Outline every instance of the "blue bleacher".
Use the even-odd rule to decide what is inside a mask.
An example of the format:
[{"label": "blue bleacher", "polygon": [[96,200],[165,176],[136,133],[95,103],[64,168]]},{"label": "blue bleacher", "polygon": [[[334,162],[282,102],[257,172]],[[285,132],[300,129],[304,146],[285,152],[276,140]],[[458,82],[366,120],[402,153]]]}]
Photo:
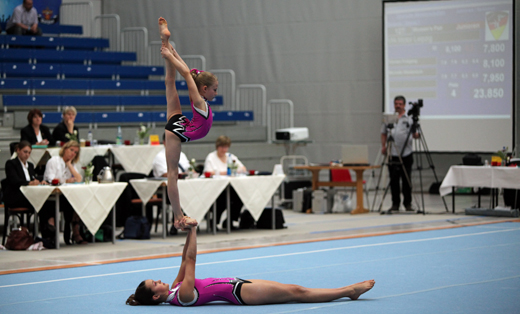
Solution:
[{"label": "blue bleacher", "polygon": [[[106,79],[66,79],[44,78],[4,78],[0,80],[0,89],[28,89],[43,90],[47,89],[66,90],[130,90],[140,91],[143,90],[165,90],[165,84],[163,80],[151,80],[129,79],[118,80]],[[176,86],[178,90],[187,90],[187,85],[185,81],[177,81]],[[223,101],[217,101],[221,103]]]},{"label": "blue bleacher", "polygon": [[28,78],[41,77],[58,78],[61,72],[61,68],[59,64],[40,64],[18,63],[3,63],[2,70],[4,77],[19,77]]},{"label": "blue bleacher", "polygon": [[3,47],[13,47],[11,46],[20,47],[45,48],[80,50],[101,50],[109,47],[109,43],[108,39],[101,38],[71,37],[34,36],[23,36],[5,35],[4,38],[5,42]]},{"label": "blue bleacher", "polygon": [[[135,111],[131,112],[97,112],[93,113],[87,112],[78,112],[75,121],[78,124],[87,124],[91,123],[104,124],[129,123],[151,123],[155,122],[159,123],[163,122],[166,123],[166,112],[152,112]],[[252,111],[223,111],[219,112],[213,112],[213,120],[216,122],[243,121],[253,121],[254,115]],[[59,123],[62,119],[62,114],[59,112],[43,112],[43,124],[52,124]],[[188,119],[192,119],[192,112],[182,112]]]},{"label": "blue bleacher", "polygon": [[[76,34],[80,35],[83,34],[83,29],[81,25],[75,25],[53,24],[47,24],[39,23],[39,26],[42,30],[43,34],[47,35],[50,34]],[[7,22],[5,20],[4,22],[0,22],[0,26],[3,31],[4,29],[5,31]]]},{"label": "blue bleacher", "polygon": [[65,50],[35,49],[0,49],[0,62],[4,62],[47,63],[69,63],[92,64],[107,64],[120,65],[124,61],[136,61],[137,59],[136,53],[132,52],[114,52],[79,50]]},{"label": "blue bleacher", "polygon": [[150,75],[164,75],[164,68],[153,66],[129,66],[105,64],[95,64],[91,65],[59,63],[40,63],[36,64],[22,63],[11,63],[3,62],[1,70],[4,78],[17,77],[24,77],[28,78],[35,77],[53,77],[57,78],[61,77],[68,78],[97,78],[114,79],[118,77],[125,79],[148,79]]},{"label": "blue bleacher", "polygon": [[[45,106],[105,106],[166,106],[166,97],[163,95],[148,95],[144,96],[136,95],[107,95],[109,96],[96,95],[92,96],[88,95],[61,95],[57,96],[51,95],[2,95],[4,109],[9,107],[30,106],[38,107]],[[222,96],[217,96],[214,100],[209,102],[211,106],[218,106],[223,105],[223,100]],[[181,106],[190,106],[189,96],[180,95]]]}]

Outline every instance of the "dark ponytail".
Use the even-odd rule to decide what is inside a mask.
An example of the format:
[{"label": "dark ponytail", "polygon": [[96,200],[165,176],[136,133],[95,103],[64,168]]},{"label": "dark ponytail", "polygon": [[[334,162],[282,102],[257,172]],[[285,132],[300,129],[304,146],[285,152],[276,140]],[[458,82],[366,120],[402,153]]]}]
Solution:
[{"label": "dark ponytail", "polygon": [[161,303],[161,301],[157,301],[153,299],[153,293],[150,289],[145,286],[145,281],[142,281],[137,288],[135,292],[135,293],[128,297],[128,298],[125,304],[134,306],[139,305],[157,305]]}]

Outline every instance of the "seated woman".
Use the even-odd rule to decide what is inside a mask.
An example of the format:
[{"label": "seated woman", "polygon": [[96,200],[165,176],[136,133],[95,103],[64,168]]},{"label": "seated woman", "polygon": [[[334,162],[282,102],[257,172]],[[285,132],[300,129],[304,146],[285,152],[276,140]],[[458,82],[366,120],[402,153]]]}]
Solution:
[{"label": "seated woman", "polygon": [[127,299],[126,304],[131,305],[156,305],[164,302],[178,306],[196,306],[215,301],[225,301],[237,305],[253,305],[278,304],[292,302],[302,302],[311,303],[326,302],[345,297],[356,300],[364,293],[370,290],[375,284],[375,280],[369,280],[343,287],[329,289],[317,288],[308,288],[292,284],[285,284],[272,281],[255,279],[245,280],[237,278],[217,278],[195,279],[195,271],[197,248],[196,227],[187,226],[188,233],[182,256],[182,261],[177,276],[170,289],[170,285],[159,280],[149,279],[141,282],[134,293]]},{"label": "seated woman", "polygon": [[34,166],[31,162],[27,162],[32,150],[31,144],[27,140],[23,140],[17,145],[16,149],[17,157],[13,159],[8,160],[5,165],[5,170],[7,183],[5,192],[3,191],[5,205],[9,208],[25,208],[34,209],[33,207],[20,190],[20,186],[46,184],[46,182],[37,180],[35,174]]},{"label": "seated woman", "polygon": [[[208,154],[205,160],[203,173],[209,172],[213,175],[227,175],[228,161],[235,164],[237,168],[237,173],[246,173],[247,169],[235,155],[229,152],[231,142],[230,138],[224,135],[220,135],[216,141],[216,150]],[[238,221],[243,204],[242,202],[233,188],[230,188],[230,199],[231,215],[232,221]],[[223,212],[227,209],[227,202],[226,191],[223,191],[217,200],[217,224],[219,223]],[[225,221],[223,227],[227,227],[227,221]]]},{"label": "seated woman", "polygon": [[26,127],[22,128],[20,132],[21,136],[21,141],[26,140],[32,145],[45,145],[54,146],[55,142],[48,127],[42,124],[43,113],[37,108],[31,110],[28,114],[27,119],[29,123]]},{"label": "seated woman", "polygon": [[[51,182],[55,179],[58,179],[60,183],[78,183],[82,181],[82,177],[80,174],[80,165],[78,164],[80,153],[80,146],[78,142],[71,140],[63,145],[60,150],[59,156],[54,156],[47,162],[44,177],[44,181]],[[87,244],[80,235],[80,218],[65,197],[61,194],[60,199],[60,211],[63,211],[65,220],[64,239],[66,244],[70,244],[70,224],[73,224],[72,233],[73,235],[72,240],[78,244]],[[54,224],[54,205],[50,202],[46,202],[44,215],[52,226]]]},{"label": "seated woman", "polygon": [[72,106],[68,106],[63,109],[62,115],[63,119],[54,129],[52,133],[52,136],[55,141],[59,141],[63,143],[67,142],[72,139],[72,140],[79,141],[79,132],[78,128],[74,124],[75,118],[77,113],[76,109]]}]

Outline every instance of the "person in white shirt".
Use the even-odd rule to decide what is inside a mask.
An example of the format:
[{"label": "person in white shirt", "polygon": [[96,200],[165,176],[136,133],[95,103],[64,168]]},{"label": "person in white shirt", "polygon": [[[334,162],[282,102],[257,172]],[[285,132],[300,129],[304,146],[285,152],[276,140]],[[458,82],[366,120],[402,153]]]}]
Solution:
[{"label": "person in white shirt", "polygon": [[[163,177],[167,177],[167,163],[164,145],[163,148],[155,157],[153,161],[153,174],[155,178]],[[185,153],[181,151],[178,166],[178,174],[186,174],[190,165],[189,161]],[[163,143],[165,139],[165,135],[163,133]]]},{"label": "person in white shirt", "polygon": [[[247,169],[239,159],[233,154],[228,151],[231,145],[231,141],[229,137],[222,135],[216,139],[216,150],[208,154],[205,160],[204,169],[204,173],[208,172],[214,175],[228,175],[228,161],[235,164],[237,168],[237,173],[246,173]],[[230,204],[232,221],[238,221],[243,204],[234,189],[231,186],[230,193]],[[227,207],[226,191],[223,191],[217,200],[217,218],[216,222],[219,223],[222,214]],[[224,221],[223,228],[227,227],[227,221]]]},{"label": "person in white shirt", "polygon": [[[80,173],[79,157],[80,155],[80,144],[72,139],[61,147],[59,154],[59,156],[54,156],[47,162],[44,176],[44,180],[51,183],[56,179],[62,184],[67,183],[77,183],[82,182],[83,179]],[[60,209],[64,214],[65,222],[64,239],[66,244],[70,244],[70,225],[72,222],[72,240],[78,244],[87,244],[80,235],[80,224],[81,220],[63,194],[60,198]],[[49,206],[47,201],[46,206],[51,213],[55,205]]]},{"label": "person in white shirt", "polygon": [[6,26],[6,30],[7,34],[14,35],[18,35],[41,36],[42,32],[38,25],[38,15],[37,11],[33,6],[33,0],[23,0],[22,4],[15,7],[10,18],[7,22]]}]

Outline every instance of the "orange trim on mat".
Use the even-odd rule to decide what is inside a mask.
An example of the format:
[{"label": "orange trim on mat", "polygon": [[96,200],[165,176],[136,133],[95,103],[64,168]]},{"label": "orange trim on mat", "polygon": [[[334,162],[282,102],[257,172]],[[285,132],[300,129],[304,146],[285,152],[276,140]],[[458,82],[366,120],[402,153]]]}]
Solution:
[{"label": "orange trim on mat", "polygon": [[[204,254],[249,249],[267,247],[287,245],[308,243],[338,240],[360,238],[389,235],[409,233],[415,232],[430,231],[474,226],[508,222],[520,222],[520,219],[513,219],[515,220],[483,222],[461,225],[457,225],[438,227],[408,230],[393,231],[355,235],[343,236],[337,237],[306,240],[269,244],[263,245],[245,246],[233,248],[227,248],[199,251],[196,254]],[[71,264],[67,265],[62,265],[39,267],[24,269],[9,270],[5,271],[0,271],[0,275],[12,274],[50,270],[63,269],[81,267],[133,261],[156,259],[182,256],[182,253],[172,253],[170,254],[164,254],[120,259],[96,262]]]}]

